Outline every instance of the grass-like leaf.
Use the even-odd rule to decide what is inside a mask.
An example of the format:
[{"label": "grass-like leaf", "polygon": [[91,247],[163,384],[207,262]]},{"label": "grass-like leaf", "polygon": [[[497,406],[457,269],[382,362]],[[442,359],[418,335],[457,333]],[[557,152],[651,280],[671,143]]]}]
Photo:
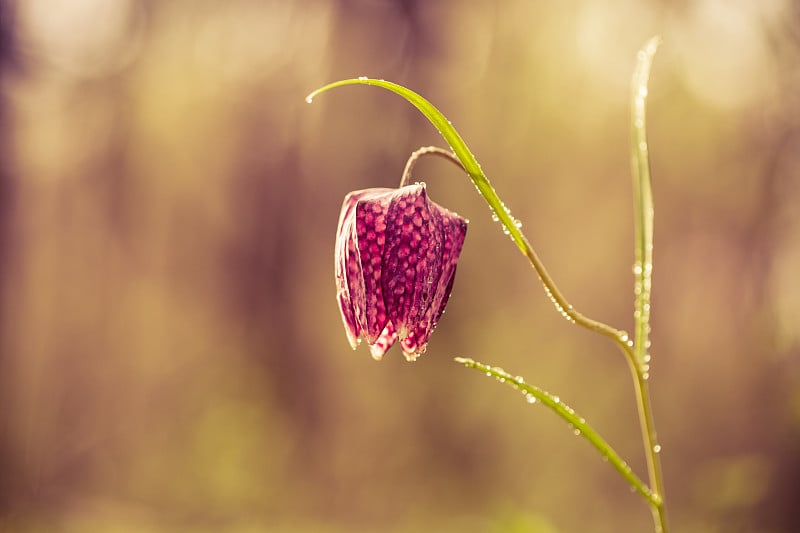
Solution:
[{"label": "grass-like leaf", "polygon": [[581,436],[590,442],[601,454],[623,477],[630,485],[652,505],[658,505],[657,498],[638,476],[633,472],[631,468],[605,440],[579,415],[559,398],[533,385],[527,384],[522,377],[509,374],[501,368],[489,366],[469,358],[457,357],[455,361],[486,374],[520,391],[529,403],[533,403],[537,401],[546,406],[569,424],[575,434]]},{"label": "grass-like leaf", "polygon": [[647,382],[649,375],[650,357],[649,353],[650,311],[653,259],[653,232],[654,210],[646,129],[646,106],[649,76],[653,58],[660,42],[657,36],[647,42],[637,54],[637,63],[631,82],[631,160],[633,177],[635,258],[634,267],[634,334],[631,364],[651,488],[657,500],[651,508],[657,533],[665,533],[668,529],[664,496],[663,478],[659,456],[661,449],[657,439]]},{"label": "grass-like leaf", "polygon": [[514,243],[527,255],[532,250],[529,244],[519,229],[519,223],[505,206],[498,196],[475,157],[469,149],[463,139],[450,122],[438,109],[425,98],[411,90],[396,83],[363,77],[355,79],[346,79],[329,84],[314,91],[305,98],[310,104],[317,95],[340,86],[360,84],[380,87],[393,92],[404,98],[418,109],[436,128],[451,148],[460,161],[480,193],[484,198]]},{"label": "grass-like leaf", "polygon": [[635,278],[634,292],[635,296],[634,311],[634,355],[637,363],[646,375],[649,361],[650,304],[653,256],[653,230],[654,208],[650,174],[648,148],[646,132],[646,103],[650,70],[653,58],[660,41],[657,36],[647,42],[637,55],[637,65],[631,83],[631,153],[634,199],[634,219],[635,261],[633,269]]}]

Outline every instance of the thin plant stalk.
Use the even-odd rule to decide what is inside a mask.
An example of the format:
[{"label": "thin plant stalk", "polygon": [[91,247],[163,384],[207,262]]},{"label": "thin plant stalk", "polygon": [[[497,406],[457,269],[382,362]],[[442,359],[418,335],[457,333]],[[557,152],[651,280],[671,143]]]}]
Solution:
[{"label": "thin plant stalk", "polygon": [[399,187],[402,187],[408,184],[411,178],[413,168],[418,160],[425,155],[436,155],[444,158],[450,161],[464,171],[464,168],[461,162],[454,153],[435,146],[426,146],[418,149],[409,156],[402,175]]}]

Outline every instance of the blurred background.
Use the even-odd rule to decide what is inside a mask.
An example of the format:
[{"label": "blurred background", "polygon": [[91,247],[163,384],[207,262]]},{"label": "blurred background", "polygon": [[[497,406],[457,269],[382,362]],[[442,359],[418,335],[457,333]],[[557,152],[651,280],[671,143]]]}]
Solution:
[{"label": "blurred background", "polygon": [[463,173],[440,159],[421,160],[414,178],[427,181],[432,199],[471,219],[453,295],[425,356],[412,365],[394,348],[380,364],[348,346],[334,296],[333,241],[341,200],[352,189],[396,186],[408,153],[422,145],[443,143],[430,125],[405,101],[379,88],[347,87],[304,103],[305,94],[329,81],[363,75],[400,82],[429,98],[455,123],[569,300],[583,313],[618,327],[632,328],[632,227],[628,88],[637,50],[652,34],[664,37],[651,76],[648,118],[656,208],[651,385],[673,527],[680,532],[787,532],[800,530],[800,44],[800,8],[792,0],[605,1],[245,0],[0,0],[0,532],[495,532],[652,531],[649,509],[591,447],[544,407],[528,405],[519,394],[451,361],[454,356],[476,357],[556,393],[598,428],[643,478],[646,473],[628,366],[611,342],[566,323],[554,310],[529,266],[497,225]]}]

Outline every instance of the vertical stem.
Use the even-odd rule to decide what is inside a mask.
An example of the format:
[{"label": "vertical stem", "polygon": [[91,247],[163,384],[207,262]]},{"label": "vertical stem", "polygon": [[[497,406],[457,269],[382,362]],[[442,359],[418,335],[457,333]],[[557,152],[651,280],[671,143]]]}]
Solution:
[{"label": "vertical stem", "polygon": [[650,486],[655,498],[649,502],[653,516],[656,533],[667,533],[668,529],[664,498],[663,479],[659,455],[660,449],[657,440],[650,399],[647,379],[630,351],[625,351],[633,379],[637,406],[644,445]]}]

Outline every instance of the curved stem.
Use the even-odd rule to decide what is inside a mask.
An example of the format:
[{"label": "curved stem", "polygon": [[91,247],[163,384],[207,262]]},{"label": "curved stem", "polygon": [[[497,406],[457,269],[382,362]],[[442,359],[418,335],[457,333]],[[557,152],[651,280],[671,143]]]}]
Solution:
[{"label": "curved stem", "polygon": [[417,161],[424,155],[437,155],[451,161],[461,169],[465,170],[461,162],[454,153],[435,146],[420,147],[410,155],[403,172],[399,186],[400,187],[407,185],[411,178],[411,173]]}]

